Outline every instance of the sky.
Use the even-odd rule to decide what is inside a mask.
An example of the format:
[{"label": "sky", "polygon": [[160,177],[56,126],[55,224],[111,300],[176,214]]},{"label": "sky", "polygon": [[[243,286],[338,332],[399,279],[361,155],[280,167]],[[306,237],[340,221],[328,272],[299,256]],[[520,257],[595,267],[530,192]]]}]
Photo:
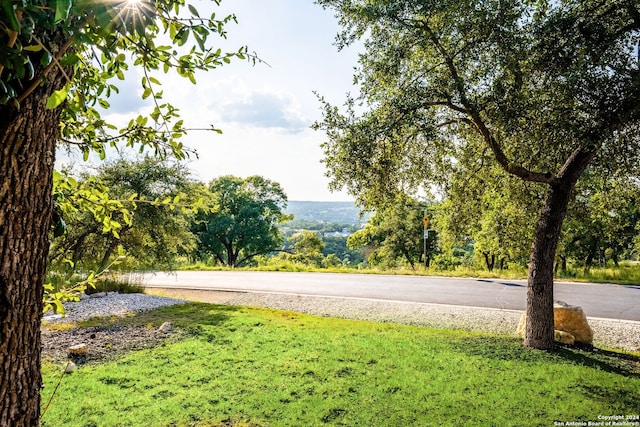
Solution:
[{"label": "sky", "polygon": [[[345,201],[354,199],[344,192],[330,192],[324,166],[320,161],[323,155],[320,144],[327,139],[322,132],[310,129],[311,124],[321,118],[321,105],[313,91],[323,96],[333,104],[343,105],[347,92],[357,93],[352,84],[354,67],[357,62],[357,50],[353,48],[339,52],[333,43],[340,28],[332,12],[324,10],[310,0],[226,0],[215,10],[219,18],[231,12],[237,16],[238,23],[227,26],[228,39],[223,45],[235,50],[244,45],[266,63],[253,64],[239,59],[216,70],[197,74],[197,85],[173,75],[163,76],[164,98],[178,107],[187,128],[207,128],[213,125],[223,131],[222,136],[212,132],[191,132],[184,140],[185,145],[196,150],[199,158],[188,161],[195,179],[206,182],[223,175],[247,176],[260,175],[281,184],[290,200]],[[127,121],[135,111],[142,111],[145,107],[139,99],[139,78],[135,76],[126,82],[119,97],[111,100],[111,118]],[[213,10],[213,1],[191,1],[201,11]]]}]

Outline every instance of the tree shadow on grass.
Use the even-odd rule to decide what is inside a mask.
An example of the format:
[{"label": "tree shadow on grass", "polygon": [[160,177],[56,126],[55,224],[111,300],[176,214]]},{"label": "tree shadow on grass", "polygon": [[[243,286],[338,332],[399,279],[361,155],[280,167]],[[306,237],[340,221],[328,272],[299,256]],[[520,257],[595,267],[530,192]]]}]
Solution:
[{"label": "tree shadow on grass", "polygon": [[595,348],[582,349],[562,346],[555,352],[560,356],[574,364],[585,366],[606,372],[617,374],[632,378],[640,378],[640,357],[632,354],[612,351]]},{"label": "tree shadow on grass", "polygon": [[87,321],[79,322],[78,327],[103,326],[117,325],[124,326],[146,326],[153,325],[158,326],[165,322],[170,322],[176,327],[188,329],[195,327],[219,326],[230,320],[232,313],[242,311],[242,307],[191,302],[188,303],[162,307],[129,315],[124,317],[119,316],[115,316],[103,318],[94,318]]},{"label": "tree shadow on grass", "polygon": [[632,390],[621,388],[606,387],[598,385],[580,385],[576,387],[583,392],[586,398],[604,403],[611,411],[620,411],[620,413],[625,413],[630,408],[637,408],[640,397],[640,392],[636,390]]},{"label": "tree shadow on grass", "polygon": [[198,303],[195,302],[166,307],[158,310],[158,314],[164,314],[171,318],[177,323],[185,322],[193,324],[199,324],[205,326],[218,326],[229,320],[231,314],[242,311],[241,307],[203,303]]},{"label": "tree shadow on grass", "polygon": [[451,342],[451,346],[456,350],[471,356],[477,356],[495,360],[513,360],[532,363],[547,362],[568,363],[587,367],[632,378],[640,378],[640,356],[595,348],[580,348],[564,346],[559,346],[554,352],[548,352],[529,349],[523,347],[521,339],[517,338],[485,336],[476,336],[457,339]]}]

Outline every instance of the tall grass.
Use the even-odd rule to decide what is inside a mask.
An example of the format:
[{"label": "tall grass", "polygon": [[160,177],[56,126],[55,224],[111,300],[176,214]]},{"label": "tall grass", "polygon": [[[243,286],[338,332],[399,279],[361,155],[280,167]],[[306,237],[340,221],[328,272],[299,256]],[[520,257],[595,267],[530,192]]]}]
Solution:
[{"label": "tall grass", "polygon": [[568,273],[560,273],[558,278],[566,278],[570,280],[601,283],[609,283],[627,285],[640,285],[640,265],[636,264],[622,264],[617,267],[599,267],[587,269],[582,269],[576,268],[570,269]]},{"label": "tall grass", "polygon": [[[434,268],[426,268],[420,264],[414,268],[406,267],[388,268],[339,266],[324,268],[312,266],[297,262],[286,261],[253,267],[235,268],[216,266],[199,263],[181,266],[180,270],[213,270],[217,271],[228,270],[274,271],[307,272],[353,273],[366,274],[415,275],[451,277],[471,277],[505,279],[514,280],[527,278],[527,268],[515,266],[504,270],[495,269],[491,271],[464,266],[459,266],[451,270],[445,270]],[[566,271],[557,271],[555,280],[618,284],[625,285],[640,285],[640,265],[634,264],[622,264],[618,267],[592,268],[587,270],[583,268],[571,268]]]}]

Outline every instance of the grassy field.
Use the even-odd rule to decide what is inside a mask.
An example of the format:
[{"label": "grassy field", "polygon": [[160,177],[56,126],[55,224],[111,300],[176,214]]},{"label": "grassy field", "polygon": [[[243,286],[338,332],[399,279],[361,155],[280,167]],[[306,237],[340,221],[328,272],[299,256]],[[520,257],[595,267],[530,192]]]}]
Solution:
[{"label": "grassy field", "polygon": [[[519,339],[423,328],[323,318],[273,310],[230,307],[196,303],[156,310],[134,317],[102,321],[158,327],[163,321],[172,321],[184,338],[151,349],[135,351],[102,363],[81,365],[73,374],[65,375],[43,420],[42,426],[201,426],[553,426],[555,421],[598,421],[598,416],[639,414],[640,394],[640,356],[603,351],[592,352],[564,349],[551,353],[523,349]],[[43,368],[44,381],[43,402],[47,402],[58,381],[64,365],[46,364]]]}]

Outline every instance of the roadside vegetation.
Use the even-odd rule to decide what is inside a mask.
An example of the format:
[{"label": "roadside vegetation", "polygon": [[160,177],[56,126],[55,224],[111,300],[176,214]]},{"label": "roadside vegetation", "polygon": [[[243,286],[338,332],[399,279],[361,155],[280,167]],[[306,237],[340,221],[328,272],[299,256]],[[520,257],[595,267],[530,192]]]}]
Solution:
[{"label": "roadside vegetation", "polygon": [[[57,176],[56,198],[65,202],[59,205],[64,226],[54,237],[50,257],[49,281],[56,283],[55,292],[78,277],[105,270],[120,272],[160,269],[206,270],[232,268],[281,271],[309,271],[431,275],[526,279],[533,227],[529,220],[535,213],[537,196],[533,192],[519,193],[517,186],[505,186],[482,194],[482,188],[453,185],[463,193],[439,202],[399,197],[395,203],[374,211],[361,211],[354,205],[349,209],[340,203],[329,203],[295,202],[295,212],[301,212],[304,220],[287,211],[288,198],[279,184],[257,176],[243,179],[230,176],[221,177],[207,184],[193,180],[188,169],[175,163],[145,158],[134,162],[124,159],[106,163],[91,174],[83,173],[73,179],[71,170]],[[640,209],[636,199],[640,191],[640,183],[615,179],[606,182],[592,177],[580,190],[580,195],[570,206],[556,258],[555,279],[640,285],[640,267],[637,263],[640,246]],[[86,193],[97,189],[106,193],[104,205],[86,202]],[[429,232],[425,240],[425,218]],[[82,204],[74,199],[79,193]]]},{"label": "roadside vegetation", "polygon": [[[324,318],[283,311],[193,303],[154,310],[134,317],[93,320],[78,326],[141,325],[156,329],[162,322],[171,321],[184,338],[101,362],[82,365],[73,373],[64,376],[43,419],[43,426],[244,426],[309,426],[332,425],[405,426],[444,425],[487,426],[553,425],[553,421],[596,421],[599,414],[635,414],[640,396],[640,356],[601,350],[591,352],[565,348],[553,353],[526,350],[517,338],[367,322]],[[43,402],[47,403],[59,380],[65,363],[45,360]]]}]

